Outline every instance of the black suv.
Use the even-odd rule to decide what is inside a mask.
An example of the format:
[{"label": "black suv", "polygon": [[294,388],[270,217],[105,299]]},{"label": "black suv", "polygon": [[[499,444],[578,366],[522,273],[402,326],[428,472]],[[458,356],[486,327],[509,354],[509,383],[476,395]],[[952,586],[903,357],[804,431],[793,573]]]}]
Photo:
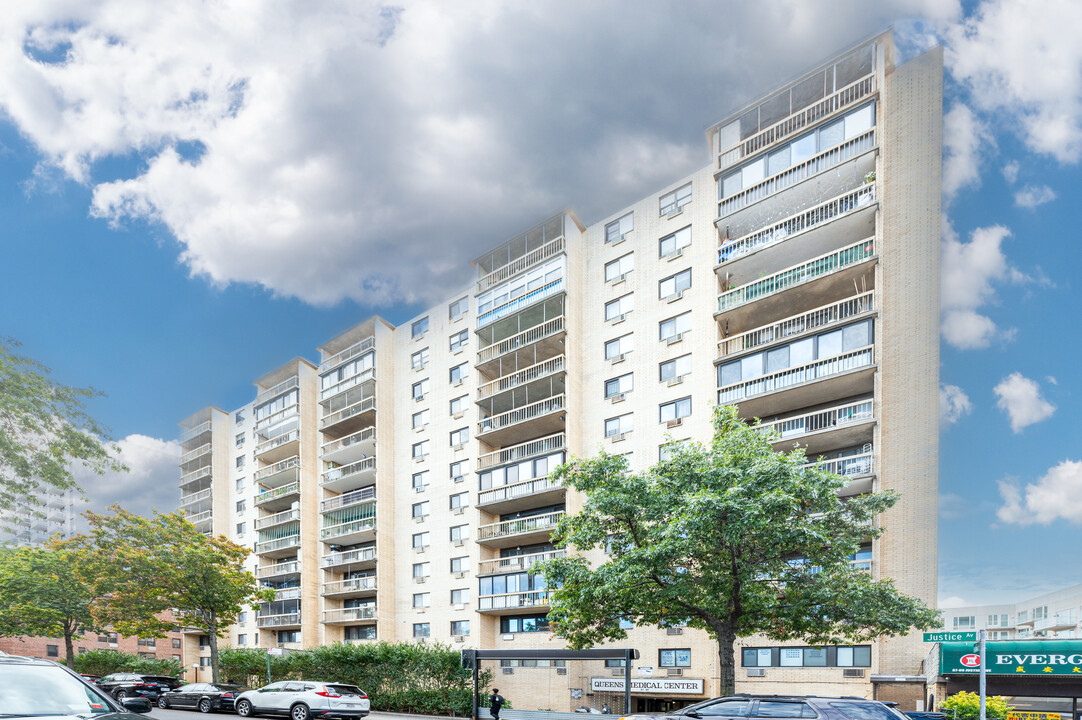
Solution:
[{"label": "black suv", "polygon": [[128,673],[115,673],[101,678],[96,684],[117,699],[128,697],[143,697],[154,703],[161,694],[178,687],[182,684],[179,680],[169,676]]},{"label": "black suv", "polygon": [[681,720],[687,718],[715,720],[757,718],[796,718],[830,720],[905,720],[905,716],[880,702],[856,697],[834,697],[743,694],[709,700],[666,714],[658,715],[631,715],[619,720]]},{"label": "black suv", "polygon": [[63,665],[47,660],[10,655],[0,652],[0,694],[3,716],[12,716],[30,720],[45,718],[49,720],[139,720],[135,713],[148,713],[151,709],[150,703],[144,698],[127,698],[118,702]]}]

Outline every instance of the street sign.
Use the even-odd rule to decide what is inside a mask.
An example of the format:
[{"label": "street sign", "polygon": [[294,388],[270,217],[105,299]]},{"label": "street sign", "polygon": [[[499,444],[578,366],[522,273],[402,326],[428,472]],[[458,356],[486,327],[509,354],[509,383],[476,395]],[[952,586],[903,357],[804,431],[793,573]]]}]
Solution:
[{"label": "street sign", "polygon": [[977,642],[977,632],[929,632],[923,634],[923,642]]},{"label": "street sign", "polygon": [[282,648],[278,648],[269,648],[266,652],[270,655],[280,656],[284,654],[284,650]]}]

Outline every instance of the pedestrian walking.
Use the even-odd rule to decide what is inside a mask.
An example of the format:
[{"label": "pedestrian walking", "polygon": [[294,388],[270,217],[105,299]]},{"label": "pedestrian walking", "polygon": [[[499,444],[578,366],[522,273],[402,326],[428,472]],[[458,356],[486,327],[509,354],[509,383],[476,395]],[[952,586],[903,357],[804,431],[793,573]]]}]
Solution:
[{"label": "pedestrian walking", "polygon": [[490,701],[490,713],[494,720],[499,720],[499,714],[501,709],[505,702],[505,700],[499,693],[498,689],[493,688],[491,692]]}]

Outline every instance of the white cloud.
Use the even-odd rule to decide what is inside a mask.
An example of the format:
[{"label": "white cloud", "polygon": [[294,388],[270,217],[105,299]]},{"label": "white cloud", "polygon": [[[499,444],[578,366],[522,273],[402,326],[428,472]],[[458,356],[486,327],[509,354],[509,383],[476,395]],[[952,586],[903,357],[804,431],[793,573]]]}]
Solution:
[{"label": "white cloud", "polygon": [[1002,169],[1002,173],[1005,180],[1009,185],[1014,185],[1017,181],[1020,168],[1018,161],[1011,161],[1004,165]]},{"label": "white cloud", "polygon": [[938,607],[942,609],[947,609],[963,607],[967,607],[969,604],[961,596],[951,596],[938,602]]},{"label": "white cloud", "polygon": [[1059,519],[1082,525],[1082,462],[1066,460],[1052,468],[1035,483],[1029,483],[1022,489],[1012,483],[1000,482],[999,487],[1004,503],[997,511],[998,519],[1008,524],[1027,525],[1036,524],[1047,525]]},{"label": "white cloud", "polygon": [[1045,185],[1037,186],[1028,184],[1016,193],[1014,197],[1015,204],[1020,207],[1031,209],[1052,201],[1057,198],[1057,193],[1051,188]]},{"label": "white cloud", "polygon": [[958,349],[974,349],[987,347],[995,338],[1008,339],[1010,331],[1000,331],[993,320],[978,311],[994,300],[996,282],[1025,282],[1029,277],[1010,267],[1002,250],[1002,242],[1012,234],[1007,228],[999,225],[976,229],[971,234],[969,242],[961,242],[949,224],[944,222],[941,261],[941,332],[947,342]]},{"label": "white cloud", "polygon": [[982,146],[994,145],[994,139],[988,125],[965,104],[957,103],[943,117],[943,134],[944,154],[942,176],[942,192],[946,202],[950,202],[960,190],[967,188],[975,188],[980,186],[980,171],[982,160]]},{"label": "white cloud", "polygon": [[962,416],[967,415],[972,411],[972,405],[967,395],[959,386],[947,384],[941,384],[939,390],[939,416],[941,426],[953,424],[959,420]]},{"label": "white cloud", "polygon": [[1006,377],[993,389],[997,399],[997,407],[1007,412],[1012,430],[1017,434],[1026,427],[1051,417],[1057,407],[1043,398],[1038,383],[1025,377],[1018,371]]},{"label": "white cloud", "polygon": [[[175,441],[158,439],[138,434],[132,434],[116,442],[120,450],[120,461],[129,468],[129,472],[109,473],[99,476],[83,468],[75,468],[73,472],[86,497],[86,501],[76,508],[78,512],[88,509],[99,513],[116,503],[132,512],[146,516],[156,509],[162,512],[172,512],[177,508],[180,498],[178,483],[180,447]],[[85,522],[80,517],[77,522],[81,530],[86,530]]]}]

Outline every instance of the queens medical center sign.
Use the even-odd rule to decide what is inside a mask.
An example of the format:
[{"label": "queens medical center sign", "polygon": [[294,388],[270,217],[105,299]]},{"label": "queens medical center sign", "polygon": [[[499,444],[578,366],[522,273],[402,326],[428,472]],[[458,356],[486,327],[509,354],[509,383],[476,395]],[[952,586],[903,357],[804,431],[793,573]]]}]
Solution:
[{"label": "queens medical center sign", "polygon": [[[1073,676],[1082,681],[1082,640],[1029,640],[1025,641],[990,641],[986,643],[987,673],[997,675],[1034,675],[1038,676],[1059,675]],[[940,644],[940,674],[975,674],[980,672],[980,657],[973,642],[949,642]]]}]

